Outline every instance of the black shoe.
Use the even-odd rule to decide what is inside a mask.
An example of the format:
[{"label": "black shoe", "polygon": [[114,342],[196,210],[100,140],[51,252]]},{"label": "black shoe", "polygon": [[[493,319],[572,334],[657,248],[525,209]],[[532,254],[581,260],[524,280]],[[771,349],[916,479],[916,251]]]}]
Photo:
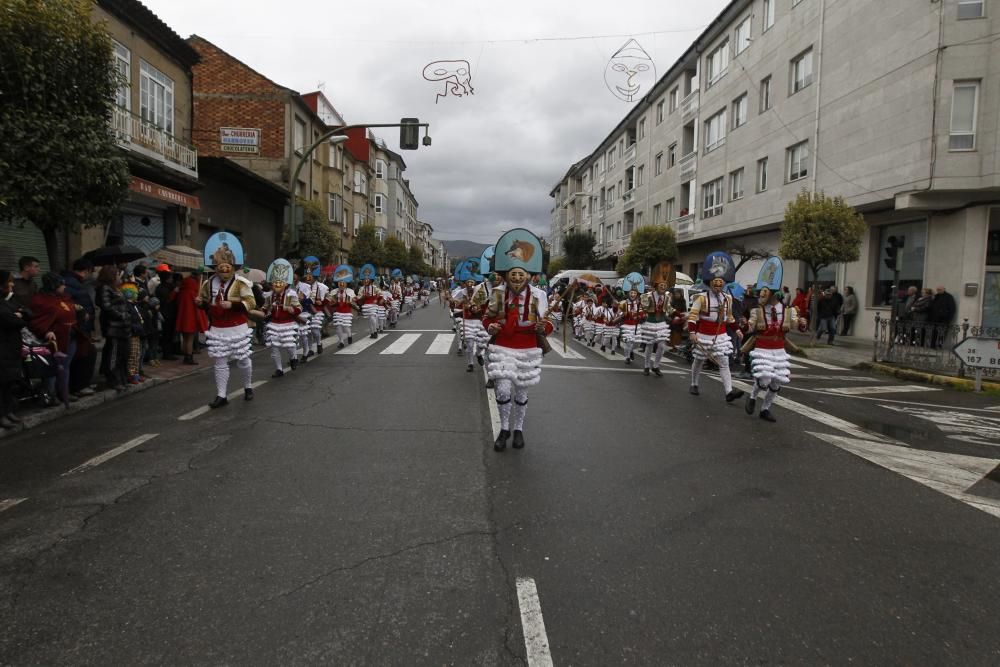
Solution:
[{"label": "black shoe", "polygon": [[745,410],[748,415],[753,415],[755,411],[756,407],[756,399],[751,396],[748,396],[745,405]]},{"label": "black shoe", "polygon": [[690,390],[689,388],[689,393],[693,395],[700,395],[699,387],[696,385],[691,385]]},{"label": "black shoe", "polygon": [[510,432],[506,430],[501,430],[495,441],[494,446],[494,450],[498,452],[505,450],[507,444],[507,440],[510,436]]},{"label": "black shoe", "polygon": [[481,355],[477,355],[477,361],[480,366],[484,366],[484,357]]},{"label": "black shoe", "polygon": [[630,357],[626,357],[625,360],[625,364],[627,365],[631,365],[632,362]]},{"label": "black shoe", "polygon": [[522,431],[518,430],[513,431],[513,436],[512,447],[515,449],[520,449],[524,448],[525,444]]},{"label": "black shoe", "polygon": [[615,354],[615,349],[613,348],[610,352],[610,353],[613,357]]},{"label": "black shoe", "polygon": [[348,339],[348,345],[352,344],[353,342],[353,336],[349,336]]},{"label": "black shoe", "polygon": [[198,365],[198,362],[194,360],[192,355],[186,355],[183,359],[182,364],[187,365]]},{"label": "black shoe", "polygon": [[314,356],[314,352],[310,350],[310,351],[307,352],[305,356],[307,358]]},{"label": "black shoe", "polygon": [[600,349],[602,352],[606,352],[607,350],[605,345],[601,345]]},{"label": "black shoe", "polygon": [[474,368],[472,364],[468,364],[467,368],[467,372],[471,373],[472,371],[473,373]]},{"label": "black shoe", "polygon": [[463,351],[460,346],[456,352],[457,356],[462,356],[463,352]]},{"label": "black shoe", "polygon": [[318,343],[317,346],[317,354],[322,354],[323,352],[323,347],[322,343]]},{"label": "black shoe", "polygon": [[251,388],[246,388],[244,397],[245,401],[252,401],[254,397],[254,390]]},{"label": "black shoe", "polygon": [[772,423],[776,422],[776,418],[772,416],[769,410],[764,410],[760,412],[759,417],[764,420]]},{"label": "black shoe", "polygon": [[16,423],[20,423],[23,421],[20,417],[13,413],[8,413],[10,414],[5,415],[5,418],[10,421]]},{"label": "black shoe", "polygon": [[726,395],[726,401],[731,402],[744,396],[744,392],[741,390],[735,389],[731,391]]},{"label": "black shoe", "polygon": [[658,377],[662,377],[662,374],[659,368],[653,368],[652,370],[653,374],[657,376]]},{"label": "black shoe", "polygon": [[298,360],[296,357],[292,357],[290,361],[290,366],[292,371],[296,370],[298,366]]},{"label": "black shoe", "polygon": [[0,428],[7,430],[11,429],[16,428],[17,424],[12,421],[8,420],[5,416],[0,419]]},{"label": "black shoe", "polygon": [[342,342],[339,342],[338,345],[338,349],[343,349],[345,346],[346,345]]},{"label": "black shoe", "polygon": [[277,370],[272,374],[271,378],[279,378],[284,376],[284,371],[282,370]]},{"label": "black shoe", "polygon": [[650,370],[649,368],[645,368],[644,367],[643,372],[645,376],[649,376],[650,374]]},{"label": "black shoe", "polygon": [[228,405],[228,400],[226,397],[218,396],[209,404],[210,409],[214,409],[219,408]]},{"label": "black shoe", "polygon": [[486,384],[486,388],[489,389],[494,389],[495,387],[495,383],[494,379],[489,379]]}]

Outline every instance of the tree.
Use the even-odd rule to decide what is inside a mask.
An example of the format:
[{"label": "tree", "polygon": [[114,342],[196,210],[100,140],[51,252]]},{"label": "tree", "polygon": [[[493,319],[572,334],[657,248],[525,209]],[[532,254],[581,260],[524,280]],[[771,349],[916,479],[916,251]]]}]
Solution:
[{"label": "tree", "polygon": [[5,0],[0,21],[0,217],[5,224],[28,220],[42,230],[52,268],[61,266],[57,242],[60,231],[108,224],[125,198],[131,178],[127,163],[116,143],[109,123],[116,91],[123,80],[112,65],[112,42],[104,27],[91,21],[92,0]]},{"label": "tree", "polygon": [[427,274],[427,266],[424,262],[424,253],[418,245],[411,245],[408,251],[408,259],[406,263],[406,272],[410,274],[416,273],[422,275]]},{"label": "tree", "polygon": [[546,270],[546,274],[549,276],[553,276],[565,269],[565,262],[562,257],[558,257],[549,260]]},{"label": "tree", "polygon": [[867,227],[862,215],[858,213],[840,197],[827,197],[823,192],[813,193],[803,190],[795,199],[787,204],[780,232],[781,236],[779,254],[786,259],[803,261],[811,270],[813,283],[817,279],[819,271],[834,263],[851,262],[859,260],[861,242]]},{"label": "tree", "polygon": [[739,258],[736,262],[736,268],[737,272],[746,264],[751,261],[768,259],[772,253],[763,248],[752,247],[744,240],[738,241],[730,241],[727,247],[727,253],[731,255],[734,259]]},{"label": "tree", "polygon": [[566,269],[586,269],[591,268],[597,259],[594,249],[597,239],[590,233],[579,231],[571,231],[563,238],[563,261]]},{"label": "tree", "polygon": [[340,246],[339,234],[327,220],[322,206],[316,201],[307,201],[298,197],[297,206],[303,213],[303,221],[299,231],[298,245],[293,245],[290,239],[291,225],[286,225],[282,241],[282,251],[285,257],[301,258],[313,255],[319,258],[323,264],[333,261]]},{"label": "tree", "polygon": [[405,269],[409,259],[409,254],[405,242],[396,237],[390,236],[385,241],[383,245],[383,262],[386,267],[390,269],[400,268]]},{"label": "tree", "polygon": [[366,263],[371,263],[377,267],[383,265],[383,253],[384,249],[382,241],[378,237],[376,225],[369,223],[365,223],[357,228],[356,235],[348,260],[352,266],[359,267]]},{"label": "tree", "polygon": [[632,232],[630,242],[623,255],[619,258],[616,269],[619,274],[623,276],[631,272],[644,272],[662,261],[675,262],[678,256],[678,251],[675,234],[672,228],[667,226],[654,225],[640,227]]}]

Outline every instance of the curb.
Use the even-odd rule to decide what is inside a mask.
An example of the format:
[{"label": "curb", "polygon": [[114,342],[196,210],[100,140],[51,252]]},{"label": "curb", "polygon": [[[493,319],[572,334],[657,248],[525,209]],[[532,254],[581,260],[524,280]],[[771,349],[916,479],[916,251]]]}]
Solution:
[{"label": "curb", "polygon": [[[905,368],[897,367],[882,363],[870,362],[862,362],[855,367],[857,368],[901,379],[948,387],[962,391],[975,391],[975,382],[971,379],[941,375]],[[1000,394],[1000,383],[983,379],[982,383],[983,393]]]}]

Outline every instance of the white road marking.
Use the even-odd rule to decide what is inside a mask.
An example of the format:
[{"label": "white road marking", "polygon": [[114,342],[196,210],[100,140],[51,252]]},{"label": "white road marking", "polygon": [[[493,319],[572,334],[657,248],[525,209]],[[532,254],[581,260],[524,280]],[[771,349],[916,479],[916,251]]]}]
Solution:
[{"label": "white road marking", "polygon": [[516,583],[522,626],[522,630],[525,642],[527,661],[528,667],[549,667],[553,665],[536,585],[532,578],[518,577]]},{"label": "white road marking", "polygon": [[[602,352],[599,346],[591,347],[585,343],[574,339],[574,342],[588,350],[610,361],[617,363],[624,363],[624,355],[622,348],[617,348],[614,356],[609,352]],[[643,356],[640,352],[637,345],[634,351],[635,357],[634,363],[638,363],[641,367]],[[662,358],[663,363],[677,363],[666,354]]]},{"label": "white road marking", "polygon": [[969,414],[958,409],[942,410],[929,409],[923,406],[917,407],[886,405],[880,405],[879,407],[931,422],[950,439],[970,443],[996,447],[1000,447],[1000,416],[996,417]]},{"label": "white road marking", "polygon": [[556,340],[554,341],[550,341],[552,349],[555,353],[564,359],[583,360],[585,357],[567,344],[566,348],[564,349],[562,340]]},{"label": "white road marking", "polygon": [[808,432],[812,435],[878,465],[1000,518],[1000,500],[970,494],[966,492],[1000,464],[1000,460],[921,450],[830,434]]},{"label": "white road marking", "polygon": [[438,333],[425,354],[432,355],[447,355],[451,350],[451,346],[455,337],[455,333]]},{"label": "white road marking", "polygon": [[795,362],[830,370],[844,371],[848,369],[834,365],[798,356],[791,357]]},{"label": "white road marking", "polygon": [[866,376],[851,376],[829,375],[817,375],[799,374],[795,376],[795,380],[800,381],[810,380],[819,381],[837,381],[860,382],[888,382],[888,380]]},{"label": "white road marking", "polygon": [[158,434],[145,434],[137,437],[84,463],[62,474],[62,476],[66,476],[86,471],[142,444],[158,436]]},{"label": "white road marking", "polygon": [[[583,371],[614,372],[629,373],[642,373],[642,366],[638,366],[615,368],[588,366],[576,366],[553,364],[543,364],[541,368],[545,369]],[[661,369],[661,373],[675,375],[689,375],[685,371],[669,369]]]},{"label": "white road marking", "polygon": [[[212,410],[206,405],[178,417],[178,420],[183,421],[188,421],[196,418]],[[245,390],[241,389],[230,393],[227,397],[229,400],[233,400],[243,395]],[[251,383],[251,388],[255,389],[263,384],[267,383],[267,380],[264,380]]]},{"label": "white road marking", "polygon": [[418,333],[405,333],[400,336],[391,344],[379,353],[383,355],[399,355],[403,354],[419,339],[422,334]]},{"label": "white road marking", "polygon": [[[486,388],[486,396],[490,415],[494,441],[499,436],[500,430],[500,418],[495,393],[492,389]],[[484,378],[488,381],[487,371],[484,364],[483,369]]]},{"label": "white road marking", "polygon": [[367,337],[357,341],[334,353],[340,355],[357,355],[369,347],[379,342],[385,334],[380,334],[379,339],[374,339]]},{"label": "white road marking", "polygon": [[417,333],[438,333],[453,332],[453,329],[395,329],[384,333],[404,333],[408,332]]},{"label": "white road marking", "polygon": [[789,362],[789,368],[793,369],[802,370],[807,368],[808,367],[798,364]]},{"label": "white road marking", "polygon": [[879,386],[855,387],[827,388],[822,391],[843,395],[853,396],[858,395],[921,392],[942,391],[942,389],[923,385],[881,385]]},{"label": "white road marking", "polygon": [[1000,412],[1000,406],[994,406],[996,407],[984,408],[982,409],[984,410],[994,412]]},{"label": "white road marking", "polygon": [[0,500],[0,512],[2,512],[12,508],[28,499],[26,498],[14,498],[10,499],[6,499]]}]

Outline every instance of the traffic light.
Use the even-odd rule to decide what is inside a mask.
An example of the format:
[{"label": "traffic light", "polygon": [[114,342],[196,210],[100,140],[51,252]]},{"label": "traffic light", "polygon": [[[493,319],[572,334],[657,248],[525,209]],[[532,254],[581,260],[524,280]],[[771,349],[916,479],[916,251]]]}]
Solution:
[{"label": "traffic light", "polygon": [[885,265],[891,270],[895,272],[902,270],[902,253],[899,251],[905,246],[905,236],[888,236],[887,243],[885,249],[887,257],[884,261]]},{"label": "traffic light", "polygon": [[420,144],[419,137],[419,118],[401,118],[400,123],[400,148],[403,150],[417,150]]}]

